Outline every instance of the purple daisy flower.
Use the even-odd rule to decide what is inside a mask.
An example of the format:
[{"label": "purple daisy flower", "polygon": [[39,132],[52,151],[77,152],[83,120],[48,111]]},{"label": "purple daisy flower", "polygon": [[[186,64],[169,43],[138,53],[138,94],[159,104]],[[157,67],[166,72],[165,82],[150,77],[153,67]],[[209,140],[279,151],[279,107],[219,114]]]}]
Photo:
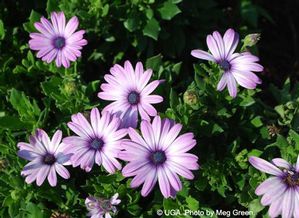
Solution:
[{"label": "purple daisy flower", "polygon": [[127,133],[127,129],[119,129],[120,123],[120,119],[112,115],[108,112],[104,112],[101,117],[98,108],[92,108],[90,115],[90,124],[87,120],[80,112],[71,117],[72,121],[67,124],[72,131],[79,136],[72,136],[64,138],[63,141],[66,145],[66,149],[70,153],[74,153],[70,160],[71,160],[73,167],[79,166],[87,172],[91,170],[95,162],[96,164],[101,165],[110,173],[114,173],[116,169],[121,169],[121,164],[116,159],[121,148],[121,140]]},{"label": "purple daisy flower", "polygon": [[138,120],[138,111],[142,119],[150,121],[150,116],[157,116],[157,111],[151,104],[159,103],[163,101],[162,97],[158,95],[150,95],[157,87],[161,82],[161,80],[155,80],[148,84],[149,81],[152,75],[152,70],[148,69],[144,71],[142,63],[138,62],[136,65],[135,70],[129,61],[126,61],[123,67],[117,64],[113,66],[110,70],[112,75],[108,74],[104,75],[104,79],[108,82],[101,85],[102,92],[98,92],[98,97],[103,100],[114,101],[114,102],[106,106],[102,111],[109,111],[112,113],[116,113],[122,120],[122,127],[126,128],[131,127],[136,128]]},{"label": "purple daisy flower", "polygon": [[85,204],[89,212],[88,215],[89,216],[92,218],[105,218],[111,218],[110,212],[111,213],[114,215],[115,213],[116,215],[117,209],[115,205],[117,205],[122,201],[117,197],[119,196],[117,192],[116,194],[111,197],[110,199],[106,199],[98,198],[91,196],[87,198],[86,197]]},{"label": "purple daisy flower", "polygon": [[276,217],[281,214],[283,218],[299,217],[299,156],[295,165],[290,164],[285,160],[280,158],[276,158],[272,160],[272,164],[260,158],[251,156],[248,161],[257,169],[263,172],[273,175],[274,176],[269,178],[259,185],[255,191],[256,195],[263,195],[260,203],[265,206],[271,205],[268,212],[271,217]]},{"label": "purple daisy flower", "polygon": [[168,119],[162,119],[157,115],[153,120],[152,125],[149,121],[143,120],[141,123],[141,129],[142,137],[133,128],[129,128],[128,131],[131,140],[123,140],[123,146],[124,150],[119,153],[119,158],[130,162],[122,169],[122,174],[126,177],[134,176],[130,186],[133,188],[137,187],[144,183],[141,192],[142,196],[147,196],[158,181],[162,195],[166,198],[175,196],[176,192],[182,190],[182,185],[178,175],[192,180],[194,176],[190,170],[195,170],[199,169],[199,165],[197,163],[198,157],[192,154],[186,152],[193,148],[196,144],[193,133],[186,133],[180,136],[178,136],[182,128],[182,124],[176,124],[172,121]]},{"label": "purple daisy flower", "polygon": [[71,155],[64,154],[64,146],[61,142],[62,137],[62,133],[60,130],[56,131],[51,140],[49,138],[46,132],[41,129],[37,129],[36,134],[29,137],[29,142],[31,143],[19,142],[17,146],[20,150],[18,151],[18,155],[22,158],[30,161],[24,168],[21,175],[26,177],[25,181],[29,184],[36,180],[36,184],[39,186],[43,183],[47,176],[48,181],[51,186],[56,186],[57,180],[56,171],[62,178],[69,179],[70,175],[67,169],[62,165],[70,165],[69,159]]},{"label": "purple daisy flower", "polygon": [[66,25],[66,17],[63,12],[51,12],[51,23],[46,18],[42,17],[39,22],[34,23],[35,28],[41,33],[30,33],[31,40],[29,41],[29,45],[32,50],[37,50],[37,57],[48,63],[52,62],[55,58],[57,68],[62,65],[66,68],[70,67],[70,61],[74,61],[81,56],[81,52],[82,46],[86,45],[87,41],[83,38],[84,30],[82,30],[75,32],[78,27],[79,23],[78,18],[75,16],[70,19]]},{"label": "purple daisy flower", "polygon": [[243,87],[249,89],[255,89],[257,84],[261,84],[261,80],[251,71],[258,72],[263,71],[263,66],[255,62],[259,61],[259,58],[255,56],[248,52],[238,53],[234,53],[239,41],[239,37],[237,33],[232,29],[228,29],[222,37],[218,31],[214,31],[212,35],[207,35],[207,44],[211,54],[205,51],[197,49],[191,51],[191,55],[197,58],[206,60],[211,61],[217,63],[221,67],[224,72],[217,86],[217,90],[222,91],[227,85],[230,96],[236,97],[237,93],[237,83]]}]

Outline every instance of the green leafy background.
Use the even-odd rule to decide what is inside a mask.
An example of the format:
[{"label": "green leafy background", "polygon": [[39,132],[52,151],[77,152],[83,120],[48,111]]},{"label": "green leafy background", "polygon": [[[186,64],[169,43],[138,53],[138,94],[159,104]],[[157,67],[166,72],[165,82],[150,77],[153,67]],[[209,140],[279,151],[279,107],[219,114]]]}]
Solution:
[{"label": "green leafy background", "polygon": [[[248,156],[260,156],[268,160],[280,156],[294,163],[299,150],[299,114],[299,86],[287,79],[280,88],[270,83],[255,90],[239,89],[239,95],[233,100],[226,91],[216,92],[216,86],[221,74],[217,66],[194,58],[190,54],[191,50],[197,48],[206,49],[205,36],[216,29],[223,33],[227,28],[232,27],[240,33],[241,39],[250,33],[260,32],[259,21],[274,22],[270,14],[262,7],[249,0],[243,0],[233,3],[233,10],[224,1],[204,0],[126,0],[74,0],[22,1],[0,1],[0,217],[28,217],[33,218],[50,217],[54,210],[75,217],[86,217],[85,199],[89,194],[107,198],[118,192],[122,201],[117,217],[156,217],[157,209],[174,210],[231,210],[253,211],[252,217],[261,216],[267,217],[267,209],[260,205],[259,199],[254,193],[256,186],[267,177],[248,165]],[[59,178],[57,187],[51,188],[46,181],[41,187],[26,184],[20,173],[26,162],[16,156],[18,141],[26,141],[36,128],[44,128],[51,136],[57,128],[62,130],[65,136],[72,134],[66,125],[73,113],[86,112],[94,107],[103,108],[107,103],[97,98],[97,92],[105,74],[114,63],[122,64],[126,59],[134,63],[141,60],[146,67],[154,70],[153,79],[166,79],[156,92],[164,97],[164,102],[156,106],[161,116],[171,118],[184,125],[183,132],[194,132],[198,144],[191,152],[198,155],[201,168],[195,172],[195,179],[191,181],[183,179],[183,189],[175,199],[163,199],[158,187],[146,198],[140,196],[140,189],[131,189],[129,186],[131,179],[125,179],[120,172],[110,176],[102,167],[95,166],[89,174],[79,169],[69,167],[72,179],[66,180]],[[75,15],[80,19],[80,29],[86,29],[85,37],[88,41],[82,52],[82,57],[68,69],[57,68],[54,63],[48,65],[36,58],[34,53],[28,47],[29,33],[36,31],[33,25],[42,16],[48,17],[52,11],[64,11],[68,19]],[[258,47],[254,46],[250,47],[246,43],[239,46],[258,55]],[[191,217],[193,216],[173,215],[177,217]]]}]

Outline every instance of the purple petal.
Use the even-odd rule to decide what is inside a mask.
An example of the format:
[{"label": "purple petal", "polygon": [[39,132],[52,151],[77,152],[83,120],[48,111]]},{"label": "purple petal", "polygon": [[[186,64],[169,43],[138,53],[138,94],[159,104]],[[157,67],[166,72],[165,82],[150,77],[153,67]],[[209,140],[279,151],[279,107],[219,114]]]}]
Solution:
[{"label": "purple petal", "polygon": [[61,164],[57,164],[56,162],[55,167],[55,168],[58,174],[65,179],[66,179],[70,178],[70,174],[68,170],[63,166]]},{"label": "purple petal", "polygon": [[55,168],[54,166],[51,166],[48,176],[48,181],[51,187],[52,185],[52,187],[56,186],[57,182],[57,178]]},{"label": "purple petal", "polygon": [[227,58],[234,52],[238,44],[239,40],[239,35],[232,29],[228,29],[225,33],[223,39],[225,47],[225,51],[226,57]]},{"label": "purple petal", "polygon": [[164,172],[165,172],[168,179],[171,185],[174,189],[176,191],[180,191],[182,188],[182,184],[177,174],[173,172],[172,172],[171,168],[170,170],[166,165],[164,168]]},{"label": "purple petal", "polygon": [[296,190],[295,188],[294,199],[294,217],[299,217],[299,206],[298,208],[299,202],[299,193],[298,186]]},{"label": "purple petal", "polygon": [[237,71],[232,71],[232,73],[238,84],[239,84],[243,87],[249,89],[255,89],[257,84],[260,84],[261,82],[260,80],[257,82],[253,80],[249,77],[249,74],[243,73],[241,73]]},{"label": "purple petal", "polygon": [[158,95],[147,95],[149,96],[145,96],[143,100],[148,103],[151,104],[156,104],[162,102],[163,102],[163,97],[162,97]]},{"label": "purple petal", "polygon": [[147,175],[152,168],[150,165],[147,165],[141,168],[139,173],[137,173],[137,174],[132,180],[130,186],[131,188],[135,188],[139,186],[143,183],[144,183],[145,180]]},{"label": "purple petal", "polygon": [[158,180],[160,189],[164,197],[167,198],[170,196],[170,183],[163,168],[158,168],[157,172],[158,174]]},{"label": "purple petal", "polygon": [[277,200],[280,196],[284,194],[287,189],[287,187],[282,181],[280,184],[279,182],[276,186],[272,186],[272,189],[268,189],[268,190],[263,196],[261,200],[261,204],[264,206],[270,205],[273,202]]},{"label": "purple petal", "polygon": [[146,177],[144,184],[141,191],[141,195],[145,197],[151,192],[157,181],[157,170],[154,168],[151,169],[153,170],[150,170]]},{"label": "purple petal", "polygon": [[[291,188],[289,188],[284,195],[284,197],[282,203],[282,217],[285,218],[291,218],[293,214],[294,208],[294,195],[295,193],[293,189]],[[297,208],[299,205],[296,205]]]},{"label": "purple petal", "polygon": [[145,87],[142,91],[141,93],[141,97],[151,94],[158,86],[160,83],[160,81],[158,80],[154,80],[156,81],[153,81],[146,86]]},{"label": "purple petal", "polygon": [[189,170],[183,165],[177,163],[173,161],[168,161],[167,164],[168,164],[168,168],[172,169],[175,172],[183,177],[186,177],[184,178],[188,179],[192,180],[194,177],[193,173]]},{"label": "purple petal", "polygon": [[54,133],[54,134],[50,143],[50,151],[54,152],[55,151],[57,150],[60,144],[62,137],[62,131],[58,130]]},{"label": "purple petal", "polygon": [[280,215],[282,210],[282,205],[283,195],[279,197],[274,201],[272,202],[270,206],[269,210],[268,214],[269,212],[270,217],[276,217]]},{"label": "purple petal", "polygon": [[191,53],[191,55],[197,58],[210,61],[216,62],[215,58],[209,53],[205,51],[198,49],[194,50],[192,50]]},{"label": "purple petal", "polygon": [[42,166],[39,170],[37,174],[36,183],[39,186],[43,183],[46,178],[47,177],[51,167],[49,165],[45,165],[43,166]]},{"label": "purple petal", "polygon": [[138,134],[136,130],[130,127],[128,130],[128,132],[129,136],[132,141],[137,143],[143,146],[144,147],[148,147],[148,146],[142,137]]},{"label": "purple petal", "polygon": [[272,159],[272,161],[274,164],[275,165],[282,168],[288,169],[292,168],[292,165],[285,160],[281,158],[274,158],[276,159]]},{"label": "purple petal", "polygon": [[186,133],[181,135],[177,138],[175,140],[169,148],[168,148],[171,153],[182,153],[186,152],[190,150],[196,145],[196,141],[194,139],[194,134],[192,133]]},{"label": "purple petal", "polygon": [[215,40],[217,44],[217,46],[219,50],[219,52],[221,59],[225,59],[225,49],[223,40],[219,32],[215,31],[213,33],[213,37]]},{"label": "purple petal", "polygon": [[217,90],[220,91],[221,91],[226,87],[227,83],[227,74],[229,73],[224,73],[221,78],[217,86]]},{"label": "purple petal", "polygon": [[65,28],[65,33],[66,35],[64,36],[68,37],[72,35],[78,27],[79,23],[78,18],[75,16],[71,18],[68,22]]},{"label": "purple petal", "polygon": [[215,40],[213,36],[212,35],[208,35],[207,38],[207,44],[209,49],[216,61],[222,60],[221,59],[221,55],[219,49]]},{"label": "purple petal", "polygon": [[298,154],[296,165],[296,172],[299,172],[299,156]]},{"label": "purple petal", "polygon": [[280,176],[284,173],[281,170],[272,164],[258,157],[251,156],[249,159],[249,161],[253,167],[254,166],[257,169],[263,172],[277,176]]},{"label": "purple petal", "polygon": [[229,93],[231,97],[235,98],[237,94],[237,89],[236,82],[234,77],[231,73],[227,73],[227,85]]},{"label": "purple petal", "polygon": [[266,193],[270,188],[271,190],[273,186],[274,187],[278,185],[282,182],[280,178],[276,177],[271,177],[267,179],[263,182],[256,188],[255,193],[257,195],[262,195]]},{"label": "purple petal", "polygon": [[150,148],[153,148],[155,145],[155,139],[153,130],[151,124],[147,121],[143,120],[141,123],[141,131],[144,139],[147,144]]},{"label": "purple petal", "polygon": [[19,150],[17,154],[18,154],[18,156],[26,160],[32,161],[33,159],[39,156],[38,154],[27,150]]}]

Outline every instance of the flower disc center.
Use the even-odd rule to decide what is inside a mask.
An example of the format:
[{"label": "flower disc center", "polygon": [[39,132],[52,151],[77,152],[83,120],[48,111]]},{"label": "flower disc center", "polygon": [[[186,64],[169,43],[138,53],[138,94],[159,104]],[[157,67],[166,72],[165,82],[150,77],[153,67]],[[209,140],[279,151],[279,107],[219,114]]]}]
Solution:
[{"label": "flower disc center", "polygon": [[91,149],[92,148],[96,150],[101,150],[104,145],[104,141],[102,139],[96,138],[94,139],[90,142]]},{"label": "flower disc center", "polygon": [[287,175],[285,179],[285,181],[289,186],[293,187],[295,186],[299,186],[299,173],[298,173],[294,171],[288,171]]},{"label": "flower disc center", "polygon": [[55,38],[54,38],[53,42],[53,46],[57,49],[62,49],[65,45],[65,38],[60,36],[59,36]]},{"label": "flower disc center", "polygon": [[139,103],[140,98],[140,94],[135,91],[131,91],[133,92],[130,92],[127,98],[129,103],[132,105],[135,105]]},{"label": "flower disc center", "polygon": [[166,160],[166,156],[164,151],[155,151],[155,152],[151,154],[150,158],[152,162],[156,165],[163,164]]},{"label": "flower disc center", "polygon": [[56,159],[54,155],[49,153],[47,153],[43,158],[43,162],[48,165],[51,165],[55,163],[56,161]]},{"label": "flower disc center", "polygon": [[226,72],[226,71],[230,70],[231,66],[231,65],[227,60],[223,60],[219,62],[220,67]]}]

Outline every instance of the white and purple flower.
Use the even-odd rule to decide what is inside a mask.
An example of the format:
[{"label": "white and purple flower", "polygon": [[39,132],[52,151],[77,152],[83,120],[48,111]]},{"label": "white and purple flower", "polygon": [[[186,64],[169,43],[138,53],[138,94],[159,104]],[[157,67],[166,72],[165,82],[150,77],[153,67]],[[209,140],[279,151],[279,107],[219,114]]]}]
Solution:
[{"label": "white and purple flower", "polygon": [[91,170],[94,164],[101,165],[110,173],[114,173],[116,169],[121,169],[121,165],[116,158],[120,150],[122,149],[121,144],[122,139],[127,133],[127,129],[119,129],[120,123],[120,119],[108,112],[103,112],[102,116],[97,108],[92,108],[90,115],[90,122],[80,113],[72,115],[71,119],[72,121],[68,123],[68,127],[79,136],[70,136],[63,139],[63,141],[66,145],[66,150],[74,155],[70,159],[74,168],[75,167],[79,166],[87,172]]},{"label": "white and purple flower", "polygon": [[97,197],[91,196],[87,198],[86,197],[85,203],[86,207],[88,210],[89,211],[88,216],[90,216],[92,218],[111,218],[111,213],[112,215],[116,214],[117,210],[116,205],[120,204],[121,200],[117,198],[119,197],[118,193],[116,193],[109,199],[95,198]]},{"label": "white and purple flower", "polygon": [[150,121],[150,116],[156,116],[158,111],[151,105],[159,103],[163,101],[162,97],[158,95],[153,95],[151,94],[158,86],[161,82],[161,80],[155,80],[148,84],[152,75],[152,70],[148,69],[144,71],[142,63],[140,62],[137,63],[135,69],[129,61],[126,61],[123,67],[117,64],[113,66],[110,70],[110,74],[105,74],[104,79],[108,82],[101,85],[102,92],[98,92],[98,97],[103,100],[114,101],[105,107],[102,111],[109,111],[116,114],[122,119],[122,128],[132,127],[136,129],[138,120],[138,112],[142,119]]},{"label": "white and purple flower", "polygon": [[82,30],[75,32],[78,27],[79,23],[78,18],[75,16],[70,19],[66,25],[66,17],[63,12],[51,12],[51,23],[46,18],[42,17],[39,22],[34,23],[35,28],[40,32],[38,33],[30,33],[31,40],[29,42],[29,47],[33,50],[37,50],[37,57],[48,63],[52,62],[55,58],[56,66],[59,67],[62,65],[67,69],[70,65],[70,61],[74,61],[81,56],[81,50],[83,46],[87,44],[87,41],[82,37],[86,31]]},{"label": "white and purple flower", "polygon": [[194,176],[191,170],[198,170],[199,168],[197,156],[186,152],[193,148],[196,144],[193,133],[186,133],[179,136],[182,126],[181,124],[176,124],[172,121],[168,119],[161,120],[160,116],[156,116],[151,123],[145,120],[141,121],[141,130],[142,136],[138,134],[136,130],[129,127],[128,132],[131,140],[124,140],[122,143],[124,150],[119,153],[119,158],[129,162],[123,169],[122,172],[123,176],[128,177],[134,177],[131,183],[131,187],[134,188],[143,184],[141,195],[146,196],[151,192],[158,180],[158,182],[162,193],[165,198],[176,196],[176,192],[182,190],[182,185],[178,175],[192,180]]},{"label": "white and purple flower", "polygon": [[18,152],[18,156],[29,161],[30,161],[24,168],[21,173],[21,175],[26,177],[25,181],[29,184],[36,180],[36,184],[40,187],[46,178],[51,186],[56,186],[57,180],[56,172],[65,179],[69,179],[70,175],[67,169],[62,165],[70,165],[69,159],[71,155],[64,153],[65,146],[61,141],[62,137],[62,133],[60,130],[56,131],[51,140],[49,138],[46,132],[41,129],[37,129],[36,134],[29,137],[29,142],[31,143],[19,142],[17,146],[20,150]]},{"label": "white and purple flower", "polygon": [[283,218],[299,217],[299,155],[295,165],[290,164],[285,160],[281,158],[277,158],[273,159],[271,163],[258,157],[253,156],[249,158],[249,162],[257,169],[263,172],[273,175],[258,186],[254,192],[258,195],[262,195],[261,203],[264,207],[270,205],[269,212],[270,217],[276,217],[281,214]]},{"label": "white and purple flower", "polygon": [[258,72],[263,71],[263,66],[257,63],[260,59],[248,52],[238,53],[234,53],[239,41],[239,37],[237,33],[232,29],[228,29],[222,37],[218,31],[215,31],[211,34],[207,36],[207,43],[209,50],[211,54],[205,51],[198,49],[191,51],[191,55],[197,58],[206,60],[211,61],[216,63],[220,66],[223,71],[223,74],[217,86],[217,90],[221,91],[227,86],[230,96],[236,97],[237,93],[237,83],[243,87],[249,89],[255,89],[257,84],[261,84],[261,80],[251,71]]}]

